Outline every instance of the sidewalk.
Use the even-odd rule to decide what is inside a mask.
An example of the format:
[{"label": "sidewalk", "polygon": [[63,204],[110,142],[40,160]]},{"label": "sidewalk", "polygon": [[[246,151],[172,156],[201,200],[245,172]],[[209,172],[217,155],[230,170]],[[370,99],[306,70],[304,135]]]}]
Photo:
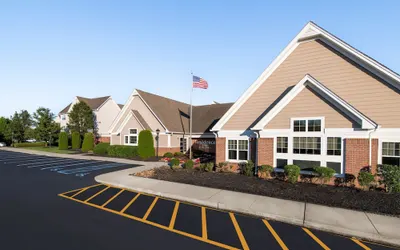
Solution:
[{"label": "sidewalk", "polygon": [[142,165],[144,167],[138,167],[138,170],[141,171],[158,167],[159,167],[166,164],[162,162],[151,162],[139,161],[127,159],[107,157],[95,156],[90,155],[72,154],[64,154],[48,152],[40,151],[30,150],[19,148],[14,148],[2,147],[4,148],[0,148],[0,150],[15,152],[25,153],[34,155],[38,155],[54,157],[67,158],[74,159],[89,160],[104,161],[121,163],[138,165]]},{"label": "sidewalk", "polygon": [[318,229],[344,235],[357,237],[373,241],[400,246],[400,218],[381,215],[345,209],[330,207],[308,203],[292,201],[268,197],[191,185],[178,183],[132,176],[128,175],[136,172],[140,172],[141,170],[134,168],[108,173],[94,177],[96,181],[101,183],[136,191],[206,206],[221,209],[263,217],[311,228]]}]

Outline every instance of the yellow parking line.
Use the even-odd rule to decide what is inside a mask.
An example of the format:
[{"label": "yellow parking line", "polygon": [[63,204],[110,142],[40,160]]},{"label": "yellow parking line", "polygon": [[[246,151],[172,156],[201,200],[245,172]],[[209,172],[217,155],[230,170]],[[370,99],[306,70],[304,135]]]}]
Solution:
[{"label": "yellow parking line", "polygon": [[354,237],[350,239],[361,247],[366,250],[370,250],[372,249],[368,247],[364,244],[355,238]]},{"label": "yellow parking line", "polygon": [[158,199],[158,197],[155,197],[155,198],[150,206],[147,211],[143,218],[145,220],[147,219],[155,205]]},{"label": "yellow parking line", "polygon": [[170,221],[169,228],[172,229],[174,228],[175,222],[179,207],[180,202],[178,201],[176,201],[172,216]]},{"label": "yellow parking line", "polygon": [[206,208],[204,207],[201,208],[202,220],[202,238],[206,239],[208,238],[207,229],[207,225],[206,212]]},{"label": "yellow parking line", "polygon": [[91,186],[86,187],[73,190],[72,190],[62,193],[62,195],[65,195],[72,192],[78,191],[84,189],[85,189],[85,190],[89,188],[99,186],[104,184],[96,184]]},{"label": "yellow parking line", "polygon": [[87,202],[97,196],[105,191],[111,187],[109,186],[106,187],[102,190],[93,195],[84,201],[85,202]]},{"label": "yellow parking line", "polygon": [[284,250],[288,250],[288,248],[285,244],[281,239],[279,236],[272,227],[267,220],[263,219],[262,220],[273,236],[278,243],[281,247]]},{"label": "yellow parking line", "polygon": [[318,237],[313,234],[310,230],[306,228],[301,228],[312,238],[325,250],[330,250],[330,248],[325,245]]},{"label": "yellow parking line", "polygon": [[123,189],[121,190],[117,193],[117,194],[112,197],[101,206],[104,207],[108,204],[118,196],[125,190]]},{"label": "yellow parking line", "polygon": [[140,193],[137,193],[137,194],[123,209],[119,212],[124,213],[127,208],[140,196]]},{"label": "yellow parking line", "polygon": [[[204,239],[201,237],[184,232],[174,229],[170,229],[169,227],[162,225],[149,221],[121,212],[120,212],[110,209],[91,203],[86,203],[83,201],[66,196],[62,194],[58,195],[62,197],[68,199],[87,205],[109,212],[122,216],[150,225],[166,230],[194,239],[213,245],[226,249],[234,250],[238,250],[237,248],[221,243],[213,241],[208,239]],[[139,196],[139,193],[133,200]]]},{"label": "yellow parking line", "polygon": [[229,213],[230,217],[234,226],[241,243],[243,250],[249,250],[248,244],[247,243],[240,228],[239,224],[238,224],[234,214],[230,212]]}]

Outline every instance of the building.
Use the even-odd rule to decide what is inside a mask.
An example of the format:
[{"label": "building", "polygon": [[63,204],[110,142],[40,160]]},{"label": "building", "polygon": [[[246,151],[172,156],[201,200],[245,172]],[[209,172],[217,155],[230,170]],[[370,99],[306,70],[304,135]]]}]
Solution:
[{"label": "building", "polygon": [[374,172],[378,164],[387,164],[400,165],[400,76],[388,68],[331,34],[311,21],[300,32],[258,78],[210,130],[216,133],[216,163],[225,161],[240,163],[251,159],[258,165],[267,164],[279,169],[288,164],[296,164],[305,172],[315,166],[323,166],[333,168],[340,177],[346,173],[357,175],[361,169],[370,166]]},{"label": "building", "polygon": [[[135,89],[118,115],[109,130],[112,145],[129,145],[134,146],[138,145],[138,135],[141,130],[151,130],[155,139],[156,137],[156,131],[159,130],[159,156],[167,152],[186,152],[189,148],[190,105],[188,104],[150,93]],[[209,130],[227,110],[231,107],[232,103],[222,104],[215,104],[200,106],[193,106],[193,113],[192,142],[194,150],[199,150],[211,153],[215,153],[215,135]],[[156,139],[153,145],[157,145]]]},{"label": "building", "polygon": [[99,136],[99,140],[103,142],[109,142],[110,136],[108,130],[115,118],[121,110],[122,105],[117,104],[113,99],[109,96],[94,98],[88,98],[84,97],[76,96],[73,101],[60,112],[56,118],[56,122],[60,123],[61,128],[66,128],[69,121],[69,116],[67,115],[71,112],[73,105],[79,102],[85,102],[93,111],[95,117],[94,126],[97,130]]}]

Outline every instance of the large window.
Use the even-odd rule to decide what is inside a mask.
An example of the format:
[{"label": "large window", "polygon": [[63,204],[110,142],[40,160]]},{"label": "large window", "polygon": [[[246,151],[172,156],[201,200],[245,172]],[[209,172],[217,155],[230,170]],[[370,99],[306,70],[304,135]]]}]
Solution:
[{"label": "large window", "polygon": [[293,131],[296,132],[320,132],[322,128],[322,124],[321,119],[299,119],[293,121]]},{"label": "large window", "polygon": [[384,164],[400,166],[400,142],[383,142],[382,147],[382,164]]},{"label": "large window", "polygon": [[288,151],[288,137],[277,137],[277,153],[287,153]]},{"label": "large window", "polygon": [[336,155],[340,156],[341,154],[341,138],[339,137],[328,137],[327,140],[327,155]]},{"label": "large window", "polygon": [[248,153],[249,145],[248,140],[228,140],[228,159],[231,160],[248,160]]},{"label": "large window", "polygon": [[308,154],[317,155],[321,154],[321,138],[319,137],[294,137],[293,140],[293,153],[296,154]]},{"label": "large window", "polygon": [[125,135],[124,140],[124,144],[127,145],[137,146],[138,144],[138,130],[136,129],[129,129],[129,134],[127,135]]}]

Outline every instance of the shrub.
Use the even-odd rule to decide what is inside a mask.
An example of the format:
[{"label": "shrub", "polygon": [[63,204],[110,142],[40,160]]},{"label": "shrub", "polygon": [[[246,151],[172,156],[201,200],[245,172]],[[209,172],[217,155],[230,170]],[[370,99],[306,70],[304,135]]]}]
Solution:
[{"label": "shrub", "polygon": [[36,142],[32,143],[14,143],[13,146],[14,147],[18,148],[23,147],[46,147],[47,145],[47,143],[45,142]]},{"label": "shrub", "polygon": [[286,176],[288,181],[293,184],[296,183],[300,174],[300,167],[296,165],[286,165],[284,168],[284,172]]},{"label": "shrub", "polygon": [[163,156],[163,157],[168,158],[172,158],[174,155],[170,152],[166,152]]},{"label": "shrub", "polygon": [[72,135],[72,139],[71,146],[72,150],[76,150],[81,148],[81,138],[79,132],[73,132]]},{"label": "shrub", "polygon": [[175,152],[174,155],[174,157],[180,157],[186,155],[184,153],[180,152]]},{"label": "shrub", "polygon": [[67,150],[68,148],[68,134],[65,132],[60,132],[59,137],[59,141],[58,146],[60,150]]},{"label": "shrub", "polygon": [[216,172],[229,172],[228,162],[219,162],[216,167]]},{"label": "shrub", "polygon": [[243,173],[246,176],[253,176],[254,174],[254,164],[250,159],[249,161],[245,163],[241,163],[240,166],[242,175]]},{"label": "shrub", "polygon": [[175,166],[180,166],[180,162],[179,159],[173,158],[172,158],[169,163],[169,165],[173,168]]},{"label": "shrub", "polygon": [[374,175],[369,172],[364,171],[360,171],[358,178],[358,181],[361,186],[365,189],[368,189],[374,181],[375,179]]},{"label": "shrub", "polygon": [[209,162],[205,164],[205,169],[203,169],[207,172],[212,172],[214,167],[214,163],[213,162]]},{"label": "shrub", "polygon": [[318,167],[314,167],[313,169],[314,171],[317,175],[317,177],[320,181],[320,183],[325,183],[329,182],[334,175],[335,174],[335,170],[331,168],[320,166]]},{"label": "shrub", "polygon": [[186,161],[185,166],[186,169],[193,169],[194,164],[193,160],[189,159],[190,160]]},{"label": "shrub", "polygon": [[100,143],[98,144],[94,147],[93,152],[98,155],[107,155],[109,147],[110,147],[110,144],[108,143]]},{"label": "shrub", "polygon": [[399,166],[387,165],[382,165],[380,168],[380,173],[382,177],[382,181],[381,181],[386,187],[388,192],[391,193],[399,193],[400,191],[400,168]]},{"label": "shrub", "polygon": [[82,152],[88,152],[93,150],[94,146],[94,137],[93,133],[86,133],[84,137],[83,143],[82,146]]},{"label": "shrub", "polygon": [[272,166],[268,165],[261,165],[258,169],[258,176],[261,178],[267,178],[271,177],[271,174],[273,171],[274,170]]},{"label": "shrub", "polygon": [[155,156],[154,141],[152,134],[150,130],[143,130],[139,133],[138,152],[139,156],[142,158],[146,159],[152,156]]},{"label": "shrub", "polygon": [[138,156],[138,147],[134,146],[115,145],[112,145],[108,147],[108,155],[114,157],[118,157],[129,158]]}]

